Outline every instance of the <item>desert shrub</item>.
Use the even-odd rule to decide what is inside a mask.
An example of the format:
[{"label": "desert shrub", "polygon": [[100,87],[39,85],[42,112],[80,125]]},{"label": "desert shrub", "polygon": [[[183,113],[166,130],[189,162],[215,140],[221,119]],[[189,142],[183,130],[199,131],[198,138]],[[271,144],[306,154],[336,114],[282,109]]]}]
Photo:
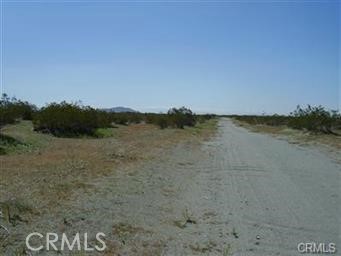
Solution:
[{"label": "desert shrub", "polygon": [[[153,124],[157,125],[162,129],[169,127],[179,128],[182,129],[186,126],[194,126],[196,123],[198,118],[197,117],[190,109],[183,107],[181,108],[172,108],[166,113],[168,114],[161,114],[149,113],[145,114],[145,115],[144,119],[146,123]],[[204,119],[209,118],[209,116],[204,116],[206,117],[201,117]]]},{"label": "desert shrub", "polygon": [[111,113],[111,118],[112,122],[116,123],[114,124],[127,125],[129,120],[128,116],[124,113]]},{"label": "desert shrub", "polygon": [[162,129],[164,129],[168,127],[169,123],[169,122],[166,115],[160,115],[156,117],[156,121],[155,121],[158,126]]},{"label": "desert shrub", "polygon": [[274,114],[275,115],[258,115],[260,116],[255,115],[251,115],[235,116],[233,117],[236,118],[238,120],[244,121],[250,124],[255,125],[259,125],[263,124],[264,125],[276,126],[287,125],[289,121],[290,117],[287,116]]},{"label": "desert shrub", "polygon": [[341,128],[341,119],[339,111],[329,111],[321,106],[316,107],[312,107],[309,105],[305,108],[301,108],[299,105],[289,116],[279,115],[246,115],[240,116],[236,115],[232,116],[234,118],[238,120],[246,122],[253,125],[262,124],[266,125],[275,126],[285,125],[292,128],[297,129],[306,130],[314,132],[327,133],[331,134],[335,132],[333,131]]},{"label": "desert shrub", "polygon": [[110,117],[113,123],[117,124],[126,125],[136,123],[140,123],[144,118],[144,114],[135,112],[121,112],[119,113],[110,113]]},{"label": "desert shrub", "polygon": [[144,121],[148,124],[153,124],[155,123],[155,119],[157,114],[151,113],[146,113],[144,116]]},{"label": "desert shrub", "polygon": [[197,122],[202,123],[206,122],[206,121],[216,117],[216,115],[214,114],[205,114],[201,115],[196,115],[196,120]]},{"label": "desert shrub", "polygon": [[1,134],[0,135],[0,155],[6,154],[8,150],[10,147],[14,147],[22,145],[24,145],[26,144],[22,142],[17,139],[14,138],[7,135]]},{"label": "desert shrub", "polygon": [[13,123],[18,119],[31,120],[33,117],[34,112],[36,111],[36,107],[33,105],[25,101],[18,100],[15,98],[10,98],[5,94],[3,94],[0,100],[0,127],[4,126],[4,125]]},{"label": "desert shrub", "polygon": [[183,107],[179,108],[171,108],[168,112],[167,114],[171,124],[176,127],[182,129],[185,127],[183,126],[194,126],[196,123],[196,118],[192,111],[190,109]]},{"label": "desert shrub", "polygon": [[[33,114],[36,110],[35,106],[27,102],[22,101],[15,98],[10,98],[5,94],[3,94],[0,100],[0,128],[8,124],[15,123],[17,120],[22,119],[28,120],[32,119]],[[0,130],[0,154],[6,154],[9,148],[15,147],[19,145],[25,145],[16,139],[6,135],[2,134]]]},{"label": "desert shrub", "polygon": [[310,131],[326,133],[333,133],[333,128],[340,128],[340,116],[338,111],[329,111],[321,106],[313,107],[309,105],[305,108],[302,108],[298,105],[295,111],[291,113],[292,117],[287,126],[297,129],[305,129]]},{"label": "desert shrub", "polygon": [[86,135],[95,136],[95,132],[97,128],[103,128],[111,126],[111,121],[109,116],[106,112],[94,109],[88,106],[83,106],[76,104],[64,102],[58,103],[52,103],[41,109],[34,117],[33,121],[35,130],[39,131],[52,133],[53,135],[57,136],[74,137],[72,136]]},{"label": "desert shrub", "polygon": [[146,113],[144,117],[144,121],[149,124],[153,124],[158,126],[162,129],[163,129],[167,128],[170,124],[170,122],[169,118],[167,114],[163,114],[159,113],[160,114],[152,113]]},{"label": "desert shrub", "polygon": [[143,121],[145,116],[144,114],[140,113],[135,113],[129,112],[131,113],[126,113],[128,117],[129,123],[139,123]]}]

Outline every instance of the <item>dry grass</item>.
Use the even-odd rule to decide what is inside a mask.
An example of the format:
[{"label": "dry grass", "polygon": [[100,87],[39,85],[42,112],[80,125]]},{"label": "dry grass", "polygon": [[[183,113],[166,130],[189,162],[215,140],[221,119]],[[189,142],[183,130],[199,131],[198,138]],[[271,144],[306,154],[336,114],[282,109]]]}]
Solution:
[{"label": "dry grass", "polygon": [[[117,170],[129,172],[133,168],[147,161],[155,159],[166,152],[178,143],[189,143],[194,146],[215,133],[217,120],[211,120],[196,127],[181,129],[166,129],[162,130],[153,125],[145,124],[139,124],[114,128],[102,132],[112,135],[101,139],[87,138],[58,138],[48,135],[34,132],[30,122],[23,122],[5,127],[1,132],[24,143],[26,147],[14,147],[5,155],[0,155],[0,249],[13,246],[19,250],[16,255],[25,255],[25,250],[20,244],[22,240],[20,236],[22,231],[38,220],[51,216],[58,215],[60,208],[66,207],[70,208],[73,204],[73,200],[77,200],[73,195],[96,193],[101,188],[97,188],[97,179],[108,176],[114,176]],[[164,244],[161,240],[155,240],[147,231],[147,240],[141,240],[144,244],[132,244],[131,248],[136,248],[136,252],[130,250],[128,255],[161,255]],[[135,235],[145,236],[146,232],[135,227],[121,226],[117,231],[122,235]],[[121,242],[117,245],[116,241],[108,241],[109,255],[119,255],[116,250],[121,251],[124,247]],[[65,229],[65,218],[64,223],[59,226],[61,231]],[[6,229],[11,231],[10,237]]]},{"label": "dry grass", "polygon": [[[277,137],[282,137],[286,138],[289,142],[296,144],[307,145],[320,145],[329,147],[332,151],[336,150],[337,151],[341,150],[341,136],[337,136],[330,134],[324,134],[314,133],[306,131],[302,131],[289,128],[286,126],[279,126],[257,125],[252,125],[245,122],[239,121],[234,119],[233,121],[238,125],[254,132],[267,133]],[[339,130],[338,132],[340,135],[341,133]]]},{"label": "dry grass", "polygon": [[114,174],[115,170],[123,166],[127,169],[144,161],[157,157],[160,152],[176,144],[187,140],[199,142],[213,134],[216,126],[216,120],[212,120],[193,128],[179,129],[160,129],[155,126],[146,124],[139,124],[114,128],[110,131],[114,136],[100,139],[82,138],[71,139],[67,138],[56,138],[49,135],[33,132],[32,125],[29,121],[5,127],[3,133],[11,136],[30,145],[30,150],[21,150],[0,156],[1,171],[0,188],[0,202],[15,200],[25,203],[30,201],[30,205],[35,205],[40,214],[49,212],[71,198],[72,193],[77,190],[90,191],[94,189],[92,182],[96,178]]},{"label": "dry grass", "polygon": [[153,232],[138,226],[133,226],[127,223],[117,223],[113,225],[112,231],[114,238],[114,240],[107,241],[108,247],[104,255],[143,255],[147,256],[150,255],[163,255],[163,250],[165,243],[161,239],[153,237]]}]

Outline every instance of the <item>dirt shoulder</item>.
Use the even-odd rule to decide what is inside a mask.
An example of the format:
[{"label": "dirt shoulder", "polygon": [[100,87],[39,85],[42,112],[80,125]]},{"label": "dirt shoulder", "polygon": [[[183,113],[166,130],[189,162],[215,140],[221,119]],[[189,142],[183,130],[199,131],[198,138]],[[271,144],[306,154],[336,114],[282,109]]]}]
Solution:
[{"label": "dirt shoulder", "polygon": [[53,213],[62,207],[66,207],[73,200],[77,200],[72,196],[78,193],[82,194],[86,193],[93,194],[98,188],[92,183],[96,179],[115,176],[116,170],[127,170],[154,159],[179,143],[189,143],[196,146],[215,133],[217,120],[211,120],[195,127],[182,129],[166,129],[162,130],[155,126],[146,124],[137,124],[110,129],[108,137],[99,139],[85,138],[58,138],[34,132],[30,122],[23,122],[5,127],[2,132],[7,135],[11,136],[24,143],[6,155],[0,156],[1,173],[0,186],[0,207],[4,217],[1,222],[14,233],[13,239],[8,239],[5,244],[0,245],[4,248],[23,241],[22,239],[23,233],[20,229],[25,230],[24,226],[28,227],[38,219],[42,219],[47,215],[53,223]]},{"label": "dirt shoulder", "polygon": [[240,121],[232,118],[233,123],[239,126],[247,129],[253,132],[268,134],[277,138],[285,140],[292,144],[297,144],[301,146],[313,147],[317,148],[322,151],[333,157],[336,161],[341,162],[341,156],[340,158],[341,148],[341,136],[336,136],[332,134],[326,134],[314,133],[306,131],[303,131],[292,129],[286,126],[282,126],[256,125],[252,125],[246,122]]}]

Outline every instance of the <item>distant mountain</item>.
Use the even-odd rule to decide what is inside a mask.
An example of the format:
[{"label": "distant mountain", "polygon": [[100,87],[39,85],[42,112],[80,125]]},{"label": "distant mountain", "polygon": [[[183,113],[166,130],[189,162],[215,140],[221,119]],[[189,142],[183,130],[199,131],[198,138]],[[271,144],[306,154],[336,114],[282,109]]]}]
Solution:
[{"label": "distant mountain", "polygon": [[126,112],[139,112],[135,110],[130,108],[119,106],[117,107],[116,107],[104,109],[103,110],[107,112],[121,113]]}]

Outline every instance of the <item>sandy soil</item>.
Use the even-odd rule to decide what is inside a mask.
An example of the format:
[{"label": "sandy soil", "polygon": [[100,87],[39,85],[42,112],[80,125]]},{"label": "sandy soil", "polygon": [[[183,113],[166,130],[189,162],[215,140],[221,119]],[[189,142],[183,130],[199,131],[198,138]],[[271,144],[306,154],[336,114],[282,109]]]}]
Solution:
[{"label": "sandy soil", "polygon": [[[72,195],[64,206],[58,209],[50,216],[45,216],[26,227],[22,227],[22,235],[33,230],[43,232],[56,230],[70,234],[77,232],[89,232],[93,246],[95,232],[105,232],[108,249],[103,255],[255,255],[263,256],[278,255],[290,256],[299,254],[296,246],[301,242],[333,242],[340,246],[340,165],[327,155],[312,148],[306,148],[283,141],[264,134],[254,133],[235,125],[228,119],[220,119],[217,135],[201,144],[188,141],[161,151],[158,158],[134,167],[121,167],[114,174],[96,178],[89,182],[91,189],[78,191]],[[55,255],[51,252],[42,252],[38,255]],[[70,255],[87,255],[84,252]]]},{"label": "sandy soil", "polygon": [[[341,136],[336,136],[332,134],[315,133],[307,131],[299,130],[290,128],[286,126],[272,126],[260,124],[254,125],[241,121],[234,119],[230,119],[238,126],[243,127],[251,131],[269,134],[275,137],[275,138],[285,140],[292,144],[298,144],[302,146],[317,148],[318,150],[323,151],[340,163],[341,163]],[[341,130],[336,130],[336,134],[341,134]]]}]

